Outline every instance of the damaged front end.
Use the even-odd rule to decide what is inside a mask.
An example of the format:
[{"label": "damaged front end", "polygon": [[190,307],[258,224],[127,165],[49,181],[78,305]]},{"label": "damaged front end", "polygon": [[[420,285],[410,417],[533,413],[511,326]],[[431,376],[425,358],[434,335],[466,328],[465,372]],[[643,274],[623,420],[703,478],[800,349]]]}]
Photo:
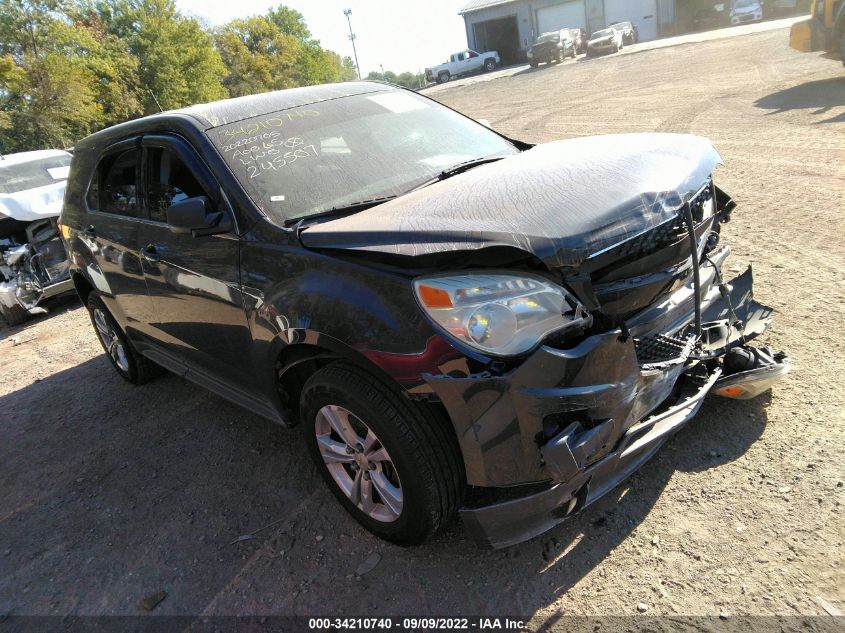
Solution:
[{"label": "damaged front end", "polygon": [[771,322],[772,310],[753,299],[751,268],[730,282],[723,281],[721,270],[730,248],[719,245],[719,226],[728,220],[735,203],[709,182],[682,202],[676,218],[591,257],[576,270],[560,270],[564,281],[593,313],[593,324],[583,336],[560,340],[552,336],[518,366],[499,372],[493,370],[469,376],[429,375],[426,380],[451,415],[460,442],[471,490],[461,514],[468,531],[482,546],[501,547],[521,542],[545,531],[610,491],[651,457],[668,438],[696,414],[708,392],[734,398],[750,398],[767,390],[789,370],[786,355],[748,346]]},{"label": "damaged front end", "polygon": [[414,269],[416,302],[442,336],[464,356],[463,369],[457,361],[425,373],[412,395],[439,399],[452,420],[463,457],[469,489],[461,514],[470,532],[482,545],[499,547],[523,541],[546,530],[609,491],[653,455],[665,440],[695,415],[708,392],[735,398],[756,396],[789,371],[786,356],[747,345],[769,325],[772,310],[753,300],[751,270],[726,283],[721,271],[730,249],[720,243],[720,231],[737,205],[713,183],[712,174],[722,159],[706,138],[668,134],[637,134],[579,138],[545,144],[352,215],[310,226],[299,236],[306,247],[357,255]]},{"label": "damaged front end", "polygon": [[51,297],[73,289],[67,253],[61,237],[58,219],[65,190],[70,155],[60,150],[47,150],[40,152],[28,152],[6,156],[0,163],[0,313],[9,325],[18,325],[25,320],[29,311]]}]

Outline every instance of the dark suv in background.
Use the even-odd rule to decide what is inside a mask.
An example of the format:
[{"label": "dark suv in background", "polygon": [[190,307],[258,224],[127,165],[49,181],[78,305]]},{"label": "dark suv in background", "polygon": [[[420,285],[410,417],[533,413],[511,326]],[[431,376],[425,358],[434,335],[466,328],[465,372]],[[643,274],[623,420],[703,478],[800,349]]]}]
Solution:
[{"label": "dark suv in background", "polygon": [[718,236],[735,204],[711,180],[720,156],[703,137],[651,134],[582,138],[536,146],[513,141],[425,97],[384,84],[363,82],[304,88],[233,99],[150,116],[96,133],[77,144],[60,221],[71,261],[71,276],[109,360],[122,378],[140,385],[167,369],[282,425],[302,424],[308,449],[333,494],[371,532],[400,543],[419,543],[460,511],[467,529],[482,545],[505,546],[543,532],[608,492],[648,458],[698,410],[708,392],[744,399],[764,391],[787,370],[782,356],[746,345],[769,323],[770,310],[752,300],[750,271],[726,283],[719,273],[729,251]]},{"label": "dark suv in background", "polygon": [[550,64],[564,61],[568,57],[575,58],[577,54],[577,47],[576,43],[568,29],[560,29],[562,30],[541,34],[527,52],[527,56],[531,67],[536,67],[541,63],[546,63]]}]

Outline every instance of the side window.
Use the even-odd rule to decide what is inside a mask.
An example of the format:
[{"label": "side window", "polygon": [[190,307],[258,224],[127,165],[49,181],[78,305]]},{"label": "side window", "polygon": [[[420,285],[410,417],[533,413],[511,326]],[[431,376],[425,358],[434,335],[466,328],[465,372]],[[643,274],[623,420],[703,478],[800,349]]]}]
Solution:
[{"label": "side window", "polygon": [[167,222],[166,213],[169,206],[189,198],[207,195],[197,179],[175,152],[169,149],[159,148],[147,148],[147,163],[148,167],[147,180],[147,202],[151,221]]},{"label": "side window", "polygon": [[[133,149],[104,157],[98,168],[99,187],[92,183],[93,195],[98,197],[98,204],[91,207],[101,212],[134,217],[138,216],[137,181],[137,174],[139,150]],[[89,207],[91,204],[92,191],[89,190]]]},{"label": "side window", "polygon": [[464,53],[460,53],[458,56],[458,60],[460,61],[464,61],[466,58],[466,54]]}]

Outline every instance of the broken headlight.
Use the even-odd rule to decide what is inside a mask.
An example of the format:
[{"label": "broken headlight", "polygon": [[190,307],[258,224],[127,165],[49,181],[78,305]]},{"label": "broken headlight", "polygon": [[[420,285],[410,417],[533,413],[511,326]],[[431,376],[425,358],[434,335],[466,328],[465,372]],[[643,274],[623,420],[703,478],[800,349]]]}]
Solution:
[{"label": "broken headlight", "polygon": [[424,312],[449,334],[474,348],[494,355],[511,356],[527,352],[550,333],[569,327],[586,327],[590,318],[586,311],[567,290],[540,277],[525,275],[487,274],[466,275],[417,279],[414,283],[416,297]]}]

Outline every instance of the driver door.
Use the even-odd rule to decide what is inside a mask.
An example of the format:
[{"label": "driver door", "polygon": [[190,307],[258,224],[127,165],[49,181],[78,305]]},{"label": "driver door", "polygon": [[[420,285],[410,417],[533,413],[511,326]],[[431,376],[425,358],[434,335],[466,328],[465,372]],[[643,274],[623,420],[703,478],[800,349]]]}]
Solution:
[{"label": "driver door", "polygon": [[190,233],[174,233],[167,224],[167,210],[170,205],[194,197],[207,196],[214,208],[232,214],[216,180],[193,149],[178,136],[146,136],[142,139],[145,217],[139,229],[138,242],[143,272],[153,307],[152,333],[156,352],[168,358],[153,358],[178,373],[183,369],[211,388],[218,386],[209,382],[249,384],[251,337],[242,301],[239,264],[240,244],[236,230],[222,234],[195,237]]}]

